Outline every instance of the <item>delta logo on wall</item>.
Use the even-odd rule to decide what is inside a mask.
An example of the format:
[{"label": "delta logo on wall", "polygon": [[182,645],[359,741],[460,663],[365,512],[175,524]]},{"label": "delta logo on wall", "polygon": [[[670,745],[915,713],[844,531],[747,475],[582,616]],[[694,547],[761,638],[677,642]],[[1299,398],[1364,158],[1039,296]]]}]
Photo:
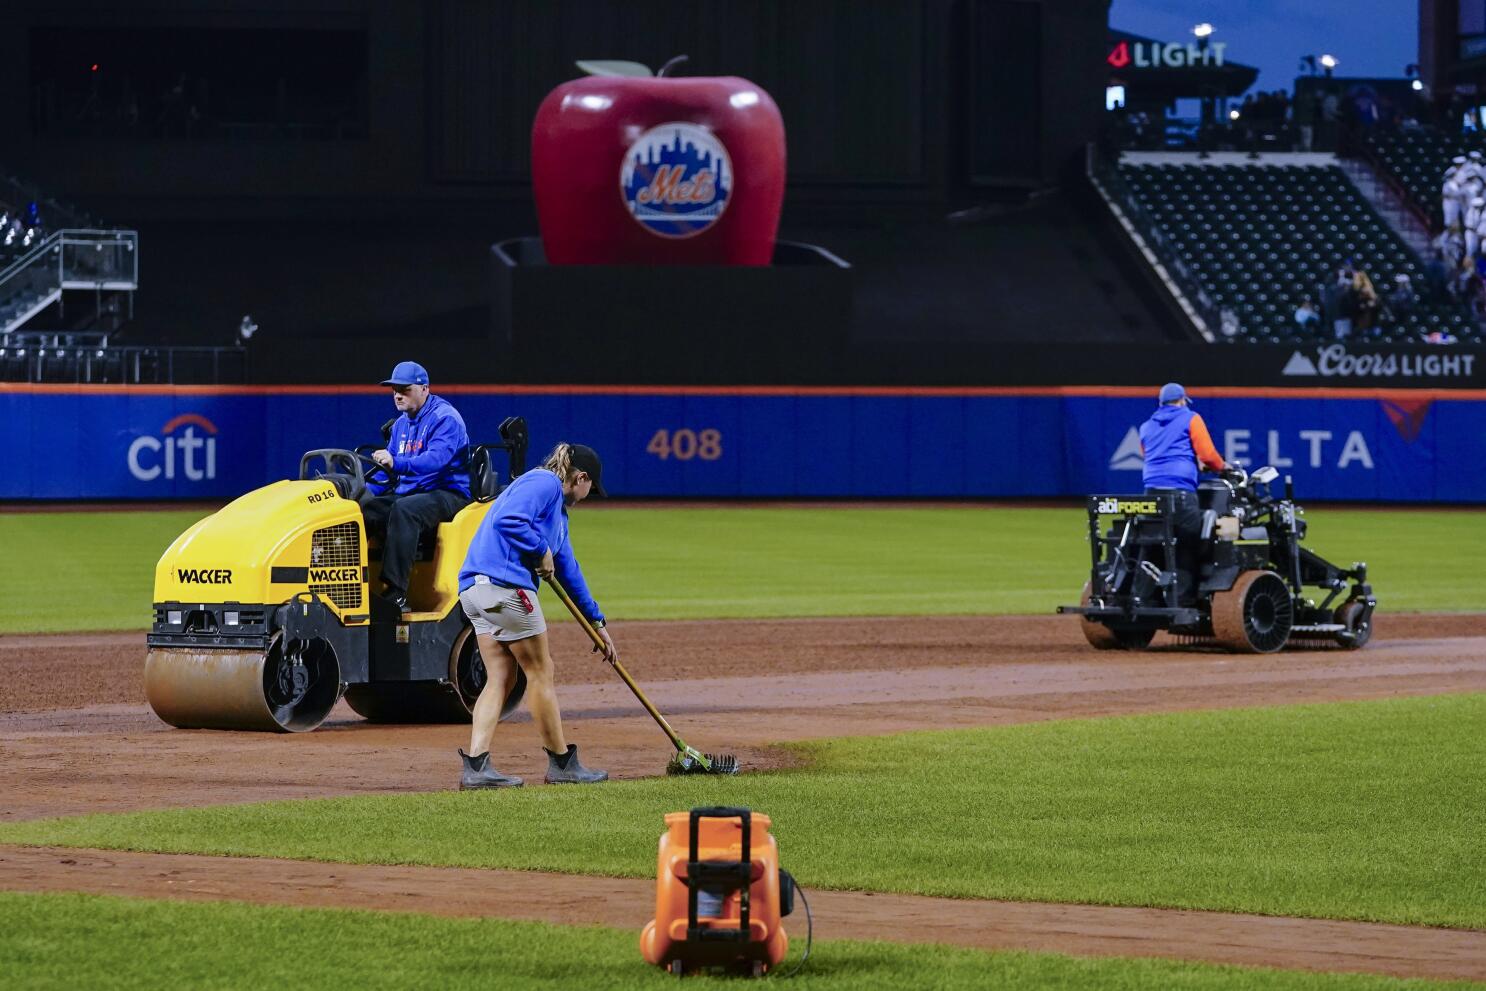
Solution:
[{"label": "delta logo on wall", "polygon": [[731,158],[721,141],[709,129],[687,122],[668,122],[645,131],[628,149],[620,170],[620,190],[631,216],[650,232],[665,238],[687,238],[699,234],[715,224],[726,210],[733,181]]},{"label": "delta logo on wall", "polygon": [[127,464],[130,474],[139,481],[150,482],[162,478],[173,480],[178,477],[191,481],[216,479],[217,426],[206,417],[196,413],[184,413],[169,420],[162,426],[159,436],[143,435],[134,439],[127,450]]},{"label": "delta logo on wall", "polygon": [[[1249,467],[1259,464],[1284,469],[1300,464],[1313,469],[1334,468],[1339,470],[1354,467],[1370,471],[1376,469],[1372,452],[1362,431],[1352,430],[1341,436],[1331,430],[1301,429],[1290,432],[1264,430],[1262,441],[1250,428],[1223,429],[1215,441],[1225,461]],[[1108,468],[1114,471],[1142,471],[1145,463],[1138,427],[1131,425],[1109,459]],[[1400,426],[1400,435],[1409,439]]]}]

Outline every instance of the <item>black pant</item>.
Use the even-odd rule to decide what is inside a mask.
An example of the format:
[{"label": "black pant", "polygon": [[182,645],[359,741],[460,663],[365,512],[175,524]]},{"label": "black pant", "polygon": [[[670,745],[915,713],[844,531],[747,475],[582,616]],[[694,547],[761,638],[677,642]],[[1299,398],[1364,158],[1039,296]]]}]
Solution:
[{"label": "black pant", "polygon": [[406,593],[409,574],[420,535],[453,518],[470,500],[448,489],[399,496],[390,494],[371,499],[362,507],[368,535],[383,536],[382,567],[381,576],[391,592]]},{"label": "black pant", "polygon": [[[1200,565],[1200,543],[1202,516],[1195,491],[1169,488],[1146,488],[1146,495],[1168,495],[1174,497],[1174,509],[1171,520],[1176,542],[1177,589],[1178,601],[1190,601],[1195,594],[1196,582]],[[1164,560],[1157,563],[1164,567]]]}]

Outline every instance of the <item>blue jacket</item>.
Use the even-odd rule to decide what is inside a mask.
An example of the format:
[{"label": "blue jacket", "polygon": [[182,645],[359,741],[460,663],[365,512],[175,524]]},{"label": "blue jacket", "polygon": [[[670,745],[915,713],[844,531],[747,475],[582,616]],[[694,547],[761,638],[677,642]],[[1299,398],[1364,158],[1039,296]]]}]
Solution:
[{"label": "blue jacket", "polygon": [[1199,464],[1216,471],[1224,469],[1224,461],[1214,448],[1203,419],[1186,405],[1161,405],[1139,429],[1144,458],[1143,480],[1146,488],[1165,488],[1195,491],[1197,487]]},{"label": "blue jacket", "polygon": [[498,585],[536,591],[540,582],[533,569],[548,549],[553,553],[556,576],[588,619],[599,623],[605,618],[590,593],[569,540],[567,511],[563,500],[562,485],[556,474],[546,469],[532,469],[520,476],[496,498],[470,545],[460,573],[459,586],[461,592],[474,585],[475,575],[485,575]]},{"label": "blue jacket", "polygon": [[415,416],[399,415],[393,425],[387,447],[393,458],[393,469],[398,475],[396,493],[400,495],[441,490],[454,491],[466,498],[470,495],[467,461],[469,438],[463,418],[452,405],[435,395],[430,395]]}]

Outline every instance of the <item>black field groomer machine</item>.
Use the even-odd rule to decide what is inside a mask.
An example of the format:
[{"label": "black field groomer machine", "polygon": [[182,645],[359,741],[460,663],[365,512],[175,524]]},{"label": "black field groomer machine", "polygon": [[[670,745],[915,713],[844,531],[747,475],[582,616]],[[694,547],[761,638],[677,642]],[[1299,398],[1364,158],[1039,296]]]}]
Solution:
[{"label": "black field groomer machine", "polygon": [[[1183,602],[1179,597],[1177,538],[1172,524],[1173,498],[1168,495],[1090,495],[1087,506],[1092,567],[1079,606],[1059,606],[1058,613],[1079,614],[1087,641],[1098,649],[1142,649],[1162,628],[1192,644],[1212,644],[1237,652],[1269,653],[1291,644],[1360,648],[1370,639],[1375,602],[1363,562],[1342,569],[1302,546],[1307,528],[1303,509],[1294,503],[1292,479],[1286,478],[1284,498],[1275,498],[1270,489],[1279,472],[1264,466],[1248,476],[1241,467],[1201,481],[1198,491],[1202,522],[1193,594]],[[1325,592],[1319,603],[1305,594],[1308,586]]]}]

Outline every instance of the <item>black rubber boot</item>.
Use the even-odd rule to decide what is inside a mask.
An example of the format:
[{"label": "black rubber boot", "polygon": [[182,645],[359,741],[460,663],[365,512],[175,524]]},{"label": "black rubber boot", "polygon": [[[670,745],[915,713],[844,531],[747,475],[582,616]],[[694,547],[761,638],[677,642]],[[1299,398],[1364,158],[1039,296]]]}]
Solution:
[{"label": "black rubber boot", "polygon": [[521,778],[502,774],[490,766],[488,752],[472,757],[460,749],[459,754],[463,761],[463,766],[460,782],[460,790],[474,790],[496,788],[520,787],[524,783]]},{"label": "black rubber boot", "polygon": [[600,782],[608,779],[607,771],[585,768],[578,759],[576,745],[569,744],[566,753],[560,756],[550,751],[546,751],[549,758],[549,766],[544,780],[548,784],[575,784]]}]

